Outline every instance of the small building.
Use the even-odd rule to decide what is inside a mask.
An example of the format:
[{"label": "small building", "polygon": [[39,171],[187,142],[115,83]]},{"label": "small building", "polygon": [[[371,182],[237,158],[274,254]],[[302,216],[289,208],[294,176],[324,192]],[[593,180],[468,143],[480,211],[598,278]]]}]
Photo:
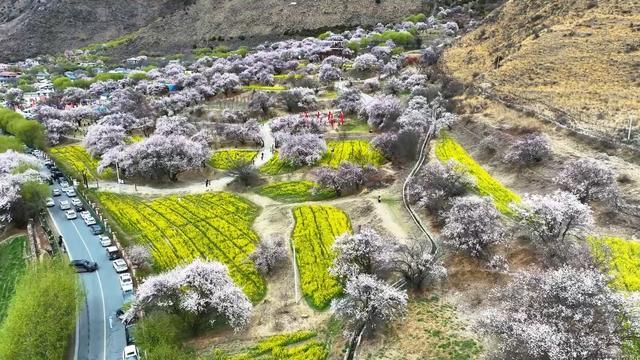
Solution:
[{"label": "small building", "polygon": [[50,78],[50,74],[46,72],[39,72],[40,73],[37,73],[36,78],[39,82],[40,81],[46,80]]},{"label": "small building", "polygon": [[0,72],[0,83],[13,83],[18,81],[19,75],[18,73],[7,71],[4,71]]},{"label": "small building", "polygon": [[146,65],[147,61],[147,56],[139,56],[135,57],[129,58],[125,60],[126,65],[131,67],[142,66]]},{"label": "small building", "polygon": [[66,71],[65,73],[64,71],[64,76],[70,79],[71,80],[76,80],[76,76],[74,72],[70,71]]}]

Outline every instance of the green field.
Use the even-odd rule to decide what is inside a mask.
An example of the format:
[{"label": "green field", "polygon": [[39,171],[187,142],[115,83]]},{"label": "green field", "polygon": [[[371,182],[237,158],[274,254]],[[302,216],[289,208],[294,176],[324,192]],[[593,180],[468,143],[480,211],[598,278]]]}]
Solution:
[{"label": "green field", "polygon": [[324,309],[329,306],[331,300],[342,292],[342,288],[338,280],[328,272],[335,256],[331,248],[336,238],[347,232],[351,232],[351,226],[348,216],[341,210],[331,206],[313,205],[306,205],[293,208],[295,223],[292,235],[292,240],[296,255],[296,260],[300,275],[300,280],[303,294],[311,306],[317,309]]},{"label": "green field", "polygon": [[446,133],[442,132],[441,137],[437,140],[435,151],[436,155],[441,161],[446,162],[450,160],[454,160],[462,167],[460,168],[475,179],[475,190],[481,195],[486,196],[490,196],[493,200],[497,209],[504,214],[509,215],[513,213],[508,204],[513,203],[519,203],[522,199],[515,193],[506,187],[493,177],[467,153],[463,147]]},{"label": "green field", "polygon": [[148,247],[153,257],[155,270],[168,270],[197,258],[216,260],[228,266],[230,275],[252,301],[256,301],[265,296],[266,284],[248,257],[259,240],[258,235],[250,228],[260,209],[256,205],[234,194],[222,192],[207,193],[183,196],[168,196],[149,201],[130,195],[122,195],[106,192],[96,192],[97,199],[118,227],[136,242]]},{"label": "green field", "polygon": [[325,360],[328,356],[328,352],[325,345],[317,339],[317,334],[312,331],[299,331],[290,333],[274,335],[263,339],[239,351],[232,351],[226,352],[222,349],[216,353],[216,359],[243,360],[267,360],[271,359],[294,360]]},{"label": "green field", "polygon": [[324,188],[319,188],[317,183],[309,181],[290,181],[286,182],[277,182],[259,187],[255,192],[281,202],[293,202],[316,201],[331,199],[337,196],[336,192],[332,189]]},{"label": "green field", "polygon": [[24,254],[26,245],[26,236],[17,236],[0,244],[0,323],[2,323],[10,300],[14,293],[16,282],[19,276],[23,273],[26,266],[26,262],[24,258]]},{"label": "green field", "polygon": [[613,278],[610,284],[614,289],[624,291],[640,291],[640,242],[614,237],[604,236],[602,237],[589,237],[588,241],[591,246],[594,257],[598,260],[607,264],[609,268],[610,274]]},{"label": "green field", "polygon": [[107,169],[102,173],[98,175],[97,168],[99,160],[93,157],[80,145],[74,144],[54,147],[50,149],[50,153],[61,169],[68,175],[78,180],[82,180],[82,173],[85,172],[89,180],[102,179],[113,179],[115,176],[115,172],[111,169]]},{"label": "green field", "polygon": [[361,140],[341,140],[337,141],[328,141],[327,146],[328,150],[319,163],[332,167],[338,167],[341,162],[345,161],[364,166],[365,165],[372,165],[377,166],[382,165],[385,161],[383,155],[368,142]]},{"label": "green field", "polygon": [[273,156],[260,168],[260,173],[267,175],[278,175],[292,172],[299,169],[299,167],[294,166],[287,162],[280,159],[277,152],[274,152]]},{"label": "green field", "polygon": [[252,85],[243,85],[242,88],[244,90],[249,90],[269,91],[282,91],[287,90],[287,87],[279,85],[270,86],[268,85],[250,84]]},{"label": "green field", "polygon": [[209,163],[213,168],[227,170],[231,169],[235,165],[240,162],[252,162],[259,152],[255,150],[243,149],[232,149],[230,150],[220,150],[215,152],[210,159]]}]

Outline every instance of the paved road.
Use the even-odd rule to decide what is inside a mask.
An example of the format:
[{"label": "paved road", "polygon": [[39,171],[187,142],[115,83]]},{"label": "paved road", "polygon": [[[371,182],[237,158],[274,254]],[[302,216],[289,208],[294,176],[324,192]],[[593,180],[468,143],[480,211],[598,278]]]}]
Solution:
[{"label": "paved road", "polygon": [[[62,236],[70,259],[87,259],[98,263],[99,268],[96,272],[79,274],[84,288],[85,300],[77,321],[74,360],[114,360],[121,359],[121,353],[126,343],[124,326],[120,322],[115,315],[116,310],[122,307],[125,298],[120,288],[119,279],[96,235],[92,235],[89,229],[80,217],[74,220],[67,220],[64,213],[58,206],[59,200],[70,200],[65,194],[54,198],[56,206],[48,209],[56,229]],[[55,184],[51,187],[59,187]]]}]

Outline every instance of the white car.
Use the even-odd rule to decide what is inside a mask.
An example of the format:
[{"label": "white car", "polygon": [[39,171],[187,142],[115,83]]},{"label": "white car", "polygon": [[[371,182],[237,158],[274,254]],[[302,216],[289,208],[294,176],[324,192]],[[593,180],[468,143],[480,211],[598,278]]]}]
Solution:
[{"label": "white car", "polygon": [[69,183],[65,180],[64,180],[59,183],[61,187],[65,192],[68,187],[69,187]]},{"label": "white car", "polygon": [[55,204],[54,200],[50,197],[46,199],[46,203],[45,201],[47,207],[54,207],[55,205]]},{"label": "white car", "polygon": [[67,210],[65,213],[67,219],[70,220],[75,219],[77,218],[77,214],[76,214],[75,210]]},{"label": "white car", "polygon": [[138,351],[135,345],[129,345],[124,348],[122,355],[122,359],[125,360],[139,360]]},{"label": "white car", "polygon": [[84,217],[83,219],[86,225],[89,226],[94,225],[96,224],[96,220],[92,217]]},{"label": "white car", "polygon": [[70,205],[69,201],[65,200],[61,200],[63,201],[59,201],[59,206],[61,210],[66,210],[70,209]]},{"label": "white car", "polygon": [[108,247],[112,245],[112,241],[111,240],[108,236],[102,235],[99,236],[100,242],[102,247]]},{"label": "white car", "polygon": [[75,197],[76,195],[76,193],[74,189],[72,188],[67,188],[65,191],[66,195],[69,197]]},{"label": "white car", "polygon": [[121,273],[127,271],[128,269],[128,267],[126,263],[123,259],[118,259],[112,262],[114,268],[117,273]]},{"label": "white car", "polygon": [[90,217],[92,217],[91,213],[87,210],[80,212],[80,216],[84,219]]},{"label": "white car", "polygon": [[133,284],[131,275],[128,273],[124,273],[119,275],[120,285],[123,292],[126,292],[133,291]]},{"label": "white car", "polygon": [[78,206],[82,205],[82,201],[81,200],[77,198],[73,198],[72,200],[71,198],[71,204],[74,206]]},{"label": "white car", "polygon": [[52,195],[55,196],[60,196],[61,194],[61,193],[60,189],[56,188],[55,187],[52,191]]}]

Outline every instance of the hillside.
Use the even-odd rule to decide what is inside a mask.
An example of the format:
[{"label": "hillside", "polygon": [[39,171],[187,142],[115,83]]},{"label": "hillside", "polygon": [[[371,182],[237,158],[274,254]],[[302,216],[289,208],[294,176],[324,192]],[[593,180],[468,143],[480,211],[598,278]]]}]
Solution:
[{"label": "hillside", "polygon": [[[627,127],[631,116],[637,128],[640,111],[638,96],[640,89],[640,2],[636,0],[576,0],[554,1],[538,0],[526,1],[510,0],[484,20],[483,25],[467,35],[444,55],[446,67],[456,78],[489,88],[493,92],[542,112],[552,109],[555,118],[589,132],[622,137],[620,128]],[[557,114],[564,114],[562,119]]]},{"label": "hillside", "polygon": [[358,0],[346,2],[329,0],[299,0],[295,2],[288,0],[268,0],[247,2],[234,0],[209,1],[203,0],[165,0],[107,1],[54,0],[45,3],[37,0],[0,0],[0,60],[14,60],[43,53],[56,53],[94,43],[104,42],[129,33],[127,44],[110,51],[117,59],[142,52],[164,54],[188,50],[195,46],[199,47],[215,45],[221,40],[229,42],[244,40],[250,44],[281,35],[291,35],[314,34],[326,28],[351,27],[396,21],[422,10],[423,2],[419,0],[382,0],[379,5],[375,0]]}]

